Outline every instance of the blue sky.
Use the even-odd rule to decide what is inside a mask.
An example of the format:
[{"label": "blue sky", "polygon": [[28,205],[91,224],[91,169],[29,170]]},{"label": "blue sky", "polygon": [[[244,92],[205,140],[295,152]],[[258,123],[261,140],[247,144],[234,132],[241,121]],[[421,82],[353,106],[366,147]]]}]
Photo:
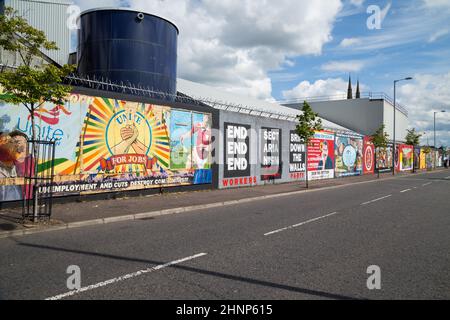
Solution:
[{"label": "blue sky", "polygon": [[[410,116],[411,126],[431,137],[433,126],[433,111],[447,109],[448,113],[438,115],[437,132],[438,144],[450,145],[450,0],[369,0],[169,0],[74,0],[83,10],[95,7],[113,6],[125,6],[162,16],[174,22],[180,29],[178,52],[178,77],[214,86],[233,93],[269,100],[282,100],[315,96],[345,94],[347,87],[348,73],[352,75],[353,84],[360,79],[363,92],[383,92],[392,97],[394,80],[410,76],[415,77],[413,81],[400,83],[398,87],[398,101],[408,108]],[[369,29],[366,22],[374,12],[366,13],[371,4],[380,8],[382,21],[379,29]]]},{"label": "blue sky", "polygon": [[[441,8],[429,8],[425,6],[424,1],[416,1],[371,1],[370,4],[377,4],[381,10],[386,8],[387,12],[380,29],[368,30],[367,21],[373,14],[367,13],[368,3],[362,1],[361,5],[354,5],[349,1],[344,3],[344,7],[334,23],[332,34],[332,40],[324,45],[322,53],[318,55],[300,56],[294,59],[296,65],[280,72],[270,72],[273,79],[273,96],[279,99],[284,98],[282,93],[286,88],[293,87],[300,81],[305,80],[312,82],[322,79],[333,78],[346,78],[350,72],[354,81],[358,78],[365,86],[365,91],[384,92],[392,97],[393,89],[392,80],[421,73],[438,74],[445,70],[450,70],[450,14],[440,12]],[[359,40],[356,45],[342,46],[346,38],[350,44],[349,38]],[[279,76],[286,78],[280,81]],[[426,20],[436,18],[436,21]]]}]

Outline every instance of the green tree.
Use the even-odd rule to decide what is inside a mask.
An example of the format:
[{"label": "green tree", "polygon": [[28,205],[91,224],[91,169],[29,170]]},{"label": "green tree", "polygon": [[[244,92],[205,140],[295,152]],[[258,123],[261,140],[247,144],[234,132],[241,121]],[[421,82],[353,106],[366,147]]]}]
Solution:
[{"label": "green tree", "polygon": [[74,70],[72,66],[66,65],[60,67],[50,63],[36,63],[37,59],[45,59],[42,50],[58,50],[55,43],[47,40],[45,33],[29,25],[27,21],[11,8],[6,7],[3,15],[0,15],[0,48],[12,53],[20,56],[21,62],[19,66],[11,70],[7,69],[1,70],[0,75],[0,83],[3,93],[0,97],[2,101],[16,105],[23,105],[29,112],[32,125],[32,147],[33,157],[37,160],[37,145],[33,142],[37,141],[35,123],[35,113],[44,103],[49,102],[57,104],[64,104],[71,91],[71,87],[67,86],[62,83],[64,78]]},{"label": "green tree", "polygon": [[322,120],[318,116],[318,114],[314,112],[309,104],[305,100],[301,109],[302,113],[297,116],[298,123],[296,127],[296,132],[299,136],[302,141],[305,145],[305,153],[306,175],[306,187],[309,188],[308,179],[308,146],[311,140],[314,136],[316,131],[323,130],[322,124]]},{"label": "green tree", "polygon": [[62,84],[63,79],[74,70],[72,66],[66,65],[59,67],[53,64],[35,64],[36,58],[43,57],[42,50],[58,50],[55,43],[47,40],[44,32],[36,29],[30,25],[23,17],[18,16],[16,12],[11,8],[7,7],[3,15],[0,16],[0,47],[7,51],[19,54],[22,61],[19,67],[13,70],[3,70],[0,74],[0,84],[3,88],[4,94],[0,96],[3,101],[17,105],[23,105],[30,113],[32,124],[32,140],[36,140],[36,135],[34,122],[36,110],[46,102],[51,102],[57,104],[63,104],[71,91],[70,87]]},{"label": "green tree", "polygon": [[[376,156],[379,152],[382,149],[386,149],[388,145],[389,140],[389,136],[385,131],[385,126],[384,124],[379,127],[371,137],[372,143],[373,143],[375,148],[378,152],[375,152],[375,163],[377,167],[378,165],[378,160]],[[378,177],[380,176],[379,167],[378,169]]]},{"label": "green tree", "polygon": [[[422,134],[417,133],[415,129],[416,128],[412,128],[407,130],[406,140],[406,144],[411,145],[415,147],[419,145],[420,143],[420,139],[422,136]],[[416,166],[413,162],[413,173],[415,172],[415,168]]]},{"label": "green tree", "polygon": [[422,136],[422,134],[417,133],[414,127],[413,129],[411,129],[407,130],[406,140],[406,144],[414,146],[416,146],[420,144],[420,139]]}]

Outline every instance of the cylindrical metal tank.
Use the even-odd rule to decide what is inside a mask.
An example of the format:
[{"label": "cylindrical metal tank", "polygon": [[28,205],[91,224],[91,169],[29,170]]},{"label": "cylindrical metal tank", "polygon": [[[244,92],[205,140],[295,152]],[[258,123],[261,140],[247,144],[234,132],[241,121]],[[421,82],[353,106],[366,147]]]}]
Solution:
[{"label": "cylindrical metal tank", "polygon": [[176,94],[177,54],[177,40],[179,29],[170,21],[154,15],[126,9],[94,9],[83,12],[80,16],[79,23],[77,55],[78,73],[85,76],[107,79],[116,84],[130,84],[144,87],[161,92]]}]

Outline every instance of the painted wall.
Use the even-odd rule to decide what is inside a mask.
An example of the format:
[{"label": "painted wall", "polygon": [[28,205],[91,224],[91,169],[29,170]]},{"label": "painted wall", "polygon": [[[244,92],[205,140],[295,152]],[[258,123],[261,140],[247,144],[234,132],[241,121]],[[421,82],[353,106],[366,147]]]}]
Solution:
[{"label": "painted wall", "polygon": [[335,150],[335,167],[336,177],[342,177],[349,176],[362,175],[363,171],[363,136],[338,134],[336,135]]},{"label": "painted wall", "polygon": [[[64,106],[45,104],[37,111],[35,128],[40,140],[52,140],[56,141],[55,169],[55,182],[54,191],[56,195],[83,194],[117,191],[134,190],[172,186],[211,184],[213,179],[212,168],[212,118],[211,114],[140,102],[136,102],[76,94],[72,94],[68,102]],[[18,200],[16,191],[22,188],[23,180],[23,164],[29,157],[26,153],[26,136],[31,137],[31,122],[24,106],[4,105],[0,106],[0,131],[3,132],[0,142],[0,201]],[[43,167],[40,159],[32,160]]]},{"label": "painted wall", "polygon": [[[305,171],[304,161],[301,157],[304,152],[304,148],[292,134],[295,129],[295,122],[286,121],[221,110],[220,115],[220,135],[216,161],[219,163],[219,188],[242,187],[252,185],[258,185],[289,182],[303,180]],[[248,164],[244,166],[245,162],[248,157]]]}]

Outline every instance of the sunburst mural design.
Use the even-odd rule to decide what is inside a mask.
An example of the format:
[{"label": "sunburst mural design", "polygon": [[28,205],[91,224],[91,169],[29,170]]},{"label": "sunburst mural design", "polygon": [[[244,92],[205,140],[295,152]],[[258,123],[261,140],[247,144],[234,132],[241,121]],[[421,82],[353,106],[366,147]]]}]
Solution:
[{"label": "sunburst mural design", "polygon": [[[164,107],[147,104],[130,102],[104,98],[95,98],[89,107],[81,134],[81,140],[77,146],[77,165],[82,168],[82,172],[90,172],[125,173],[146,174],[156,171],[168,171],[170,160],[170,147],[169,130],[165,121],[168,111]],[[155,166],[148,170],[145,165],[131,163],[115,165],[113,170],[107,170],[101,166],[101,161],[122,154],[138,154],[147,156]],[[128,142],[135,138],[133,144]],[[128,140],[123,138],[131,137]]]}]

